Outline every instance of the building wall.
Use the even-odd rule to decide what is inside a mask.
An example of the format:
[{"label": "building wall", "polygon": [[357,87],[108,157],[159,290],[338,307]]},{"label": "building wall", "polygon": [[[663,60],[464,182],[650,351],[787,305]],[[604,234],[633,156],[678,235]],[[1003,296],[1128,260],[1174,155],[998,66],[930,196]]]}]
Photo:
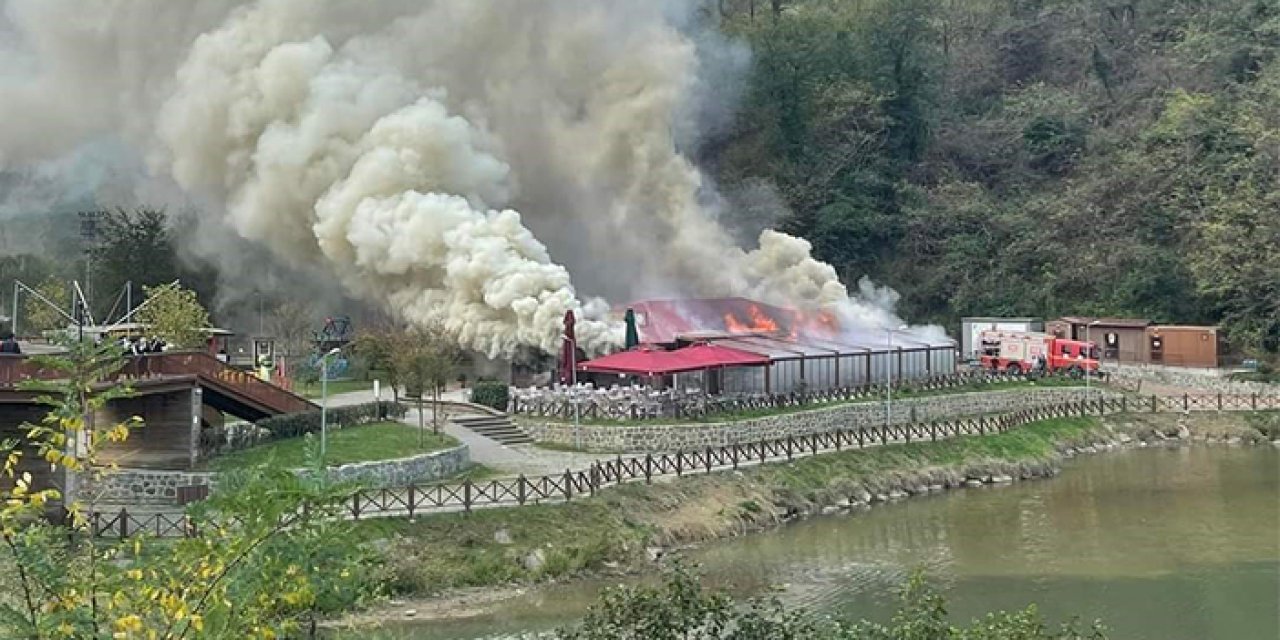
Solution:
[{"label": "building wall", "polygon": [[100,453],[102,463],[137,468],[187,469],[192,465],[192,453],[198,445],[198,423],[193,427],[198,400],[190,389],[122,399],[113,402],[94,418],[99,428],[120,422],[132,416],[145,417],[145,426],[133,429],[125,442],[104,445]]},{"label": "building wall", "polygon": [[1218,366],[1219,346],[1217,329],[1213,327],[1156,327],[1147,328],[1146,337],[1149,345],[1152,338],[1159,337],[1162,341],[1162,352],[1158,361],[1153,351],[1149,362],[1173,366],[1196,367],[1206,367],[1210,368]]},{"label": "building wall", "polygon": [[[1091,328],[1084,324],[1072,324],[1062,320],[1055,320],[1046,323],[1046,331],[1058,337],[1083,341],[1087,339],[1097,344],[1104,360],[1123,363],[1147,363],[1149,358],[1146,328],[1141,327],[1096,325]],[[1108,334],[1114,334],[1117,340],[1117,348],[1109,348],[1107,341]]]}]

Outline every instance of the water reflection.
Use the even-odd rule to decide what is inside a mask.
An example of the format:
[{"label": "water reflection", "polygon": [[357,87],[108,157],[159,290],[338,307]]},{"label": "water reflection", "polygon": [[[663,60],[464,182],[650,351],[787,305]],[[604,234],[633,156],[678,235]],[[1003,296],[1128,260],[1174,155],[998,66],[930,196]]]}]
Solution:
[{"label": "water reflection", "polygon": [[[781,585],[784,601],[815,609],[885,620],[894,606],[892,591],[916,565],[925,567],[946,589],[953,614],[965,619],[995,608],[1020,608],[1033,601],[1053,621],[1076,615],[1104,618],[1117,638],[1280,638],[1280,453],[1272,447],[1237,449],[1200,447],[1174,450],[1139,450],[1094,456],[1071,462],[1059,478],[1009,487],[951,492],[875,508],[863,514],[813,519],[773,532],[713,544],[687,554],[702,566],[708,582],[742,593],[758,593]],[[510,601],[495,612],[468,620],[432,623],[398,629],[395,637],[431,639],[493,637],[525,630],[548,629],[576,618],[606,583],[585,582],[548,588]]]}]

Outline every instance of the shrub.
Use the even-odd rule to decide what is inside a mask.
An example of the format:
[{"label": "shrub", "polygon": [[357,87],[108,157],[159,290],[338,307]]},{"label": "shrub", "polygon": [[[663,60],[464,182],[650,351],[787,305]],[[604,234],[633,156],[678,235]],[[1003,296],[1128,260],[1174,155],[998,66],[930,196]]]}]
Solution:
[{"label": "shrub", "polygon": [[[382,401],[327,409],[326,419],[330,428],[341,428],[386,420],[403,418],[407,413],[407,407],[401,404],[388,401]],[[321,415],[319,411],[310,411],[266,418],[255,423],[258,427],[268,430],[272,439],[295,437],[320,430],[320,419]]]},{"label": "shrub", "polygon": [[477,381],[473,388],[471,395],[471,402],[503,411],[507,411],[509,398],[509,388],[505,383],[497,381]]}]

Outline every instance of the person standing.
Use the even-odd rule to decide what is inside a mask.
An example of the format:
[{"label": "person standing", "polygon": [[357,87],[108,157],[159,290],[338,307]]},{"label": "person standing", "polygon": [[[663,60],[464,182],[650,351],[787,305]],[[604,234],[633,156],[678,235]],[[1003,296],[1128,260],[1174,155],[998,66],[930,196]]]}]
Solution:
[{"label": "person standing", "polygon": [[7,331],[0,335],[0,353],[7,354],[20,355],[21,351],[20,346],[13,333]]}]

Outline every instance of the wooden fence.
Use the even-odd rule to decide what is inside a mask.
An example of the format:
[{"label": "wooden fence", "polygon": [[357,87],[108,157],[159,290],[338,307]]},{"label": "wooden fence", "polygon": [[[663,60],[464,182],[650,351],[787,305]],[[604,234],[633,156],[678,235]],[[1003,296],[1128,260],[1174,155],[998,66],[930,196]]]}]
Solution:
[{"label": "wooden fence", "polygon": [[[1032,422],[1059,417],[1135,412],[1240,411],[1280,410],[1280,395],[1185,394],[1181,396],[1117,396],[1100,394],[1097,398],[995,415],[887,426],[881,425],[702,448],[665,454],[623,457],[597,462],[585,469],[557,474],[442,485],[356,490],[335,507],[340,517],[351,519],[470,511],[474,509],[570,501],[612,485],[630,482],[651,482],[655,477],[687,475],[788,460],[798,457],[893,443],[930,442],[954,437],[1000,433]],[[90,522],[94,535],[123,538],[140,533],[163,537],[198,536],[198,524],[182,513],[132,514],[123,509],[115,513],[91,513]]]}]

